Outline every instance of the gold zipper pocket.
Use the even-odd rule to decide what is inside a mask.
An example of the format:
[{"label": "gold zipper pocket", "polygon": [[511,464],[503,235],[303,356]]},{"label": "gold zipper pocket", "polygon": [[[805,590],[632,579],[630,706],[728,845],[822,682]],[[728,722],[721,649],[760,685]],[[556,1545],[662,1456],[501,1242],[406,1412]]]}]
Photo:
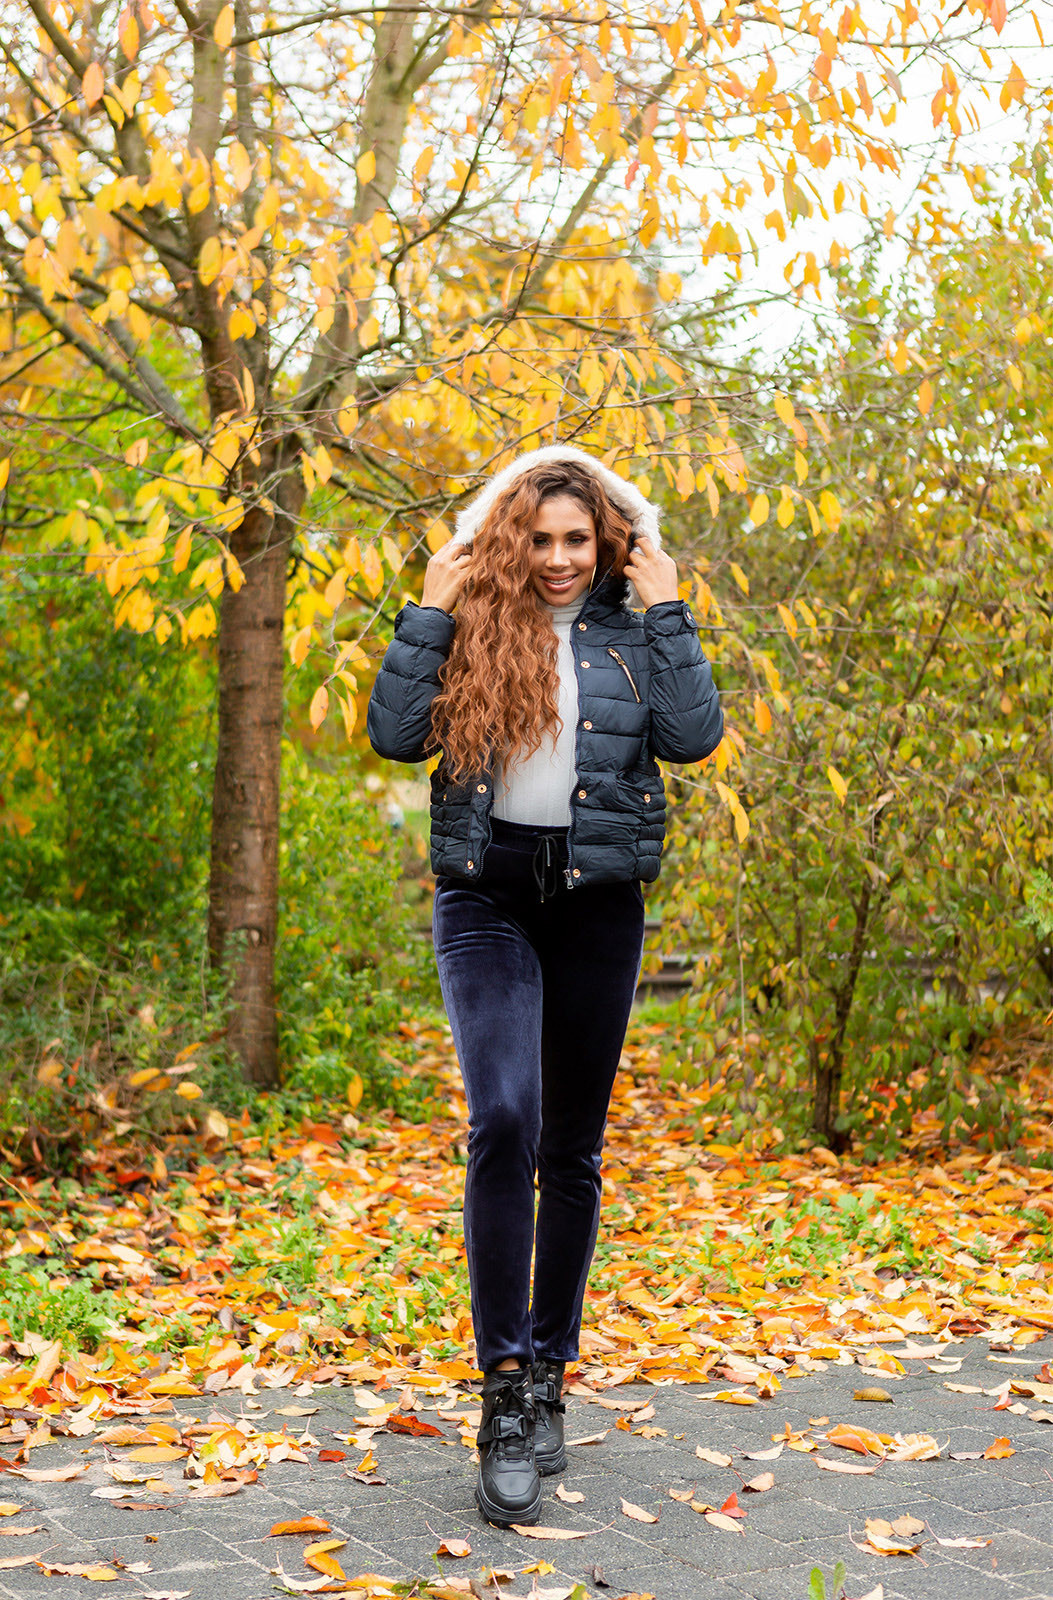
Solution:
[{"label": "gold zipper pocket", "polygon": [[637,703],[642,703],[638,689],[627,664],[618,651],[612,647],[608,647],[608,653],[620,666],[624,672],[630,684]]}]

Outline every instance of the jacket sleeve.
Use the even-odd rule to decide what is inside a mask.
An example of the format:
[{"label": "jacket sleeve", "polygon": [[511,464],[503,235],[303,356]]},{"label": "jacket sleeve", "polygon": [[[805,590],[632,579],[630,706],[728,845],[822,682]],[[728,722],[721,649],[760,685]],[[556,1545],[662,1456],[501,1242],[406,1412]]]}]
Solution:
[{"label": "jacket sleeve", "polygon": [[396,616],[394,637],[388,647],[372,689],[367,710],[367,733],[374,752],[391,760],[413,763],[426,759],[424,747],[431,733],[431,706],[440,689],[438,673],[446,659],[455,630],[454,617],[437,607],[422,607],[408,601]]},{"label": "jacket sleeve", "polygon": [[649,701],[651,754],[660,759],[681,763],[697,762],[714,751],[723,737],[723,716],[709,663],[700,645],[696,622],[685,601],[657,603],[646,610],[643,618],[650,659]]}]

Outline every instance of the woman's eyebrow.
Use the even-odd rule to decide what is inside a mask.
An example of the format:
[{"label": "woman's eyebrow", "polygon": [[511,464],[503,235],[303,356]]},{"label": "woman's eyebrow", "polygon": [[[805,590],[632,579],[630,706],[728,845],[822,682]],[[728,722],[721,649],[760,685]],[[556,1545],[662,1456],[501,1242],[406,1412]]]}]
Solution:
[{"label": "woman's eyebrow", "polygon": [[[564,531],[564,537],[569,537],[575,535],[588,535],[592,530],[585,527],[568,529]],[[550,537],[553,535],[547,530],[534,529],[532,537]]]}]

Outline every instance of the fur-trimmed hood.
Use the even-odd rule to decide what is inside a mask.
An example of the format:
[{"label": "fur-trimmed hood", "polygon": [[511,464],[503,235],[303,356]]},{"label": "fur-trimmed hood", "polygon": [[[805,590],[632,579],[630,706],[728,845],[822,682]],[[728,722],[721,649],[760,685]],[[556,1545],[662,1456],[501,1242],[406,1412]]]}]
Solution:
[{"label": "fur-trimmed hood", "polygon": [[[556,444],[525,453],[515,458],[488,480],[485,486],[457,515],[454,543],[471,543],[499,496],[524,473],[537,466],[567,461],[583,466],[597,478],[614,504],[628,517],[636,534],[647,536],[658,549],[662,546],[658,509],[633,485],[622,478],[595,457],[573,446]],[[627,582],[625,604],[628,609],[639,608],[642,603],[633,585]]]}]

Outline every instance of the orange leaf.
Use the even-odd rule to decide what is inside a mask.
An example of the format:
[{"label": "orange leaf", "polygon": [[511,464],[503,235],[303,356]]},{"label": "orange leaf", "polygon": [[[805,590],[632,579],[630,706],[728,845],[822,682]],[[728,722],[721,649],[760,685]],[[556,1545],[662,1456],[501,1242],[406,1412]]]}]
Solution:
[{"label": "orange leaf", "polygon": [[277,1522],[270,1530],[270,1536],[276,1536],[315,1533],[324,1533],[330,1531],[330,1524],[317,1517],[306,1516],[295,1521]]},{"label": "orange leaf", "polygon": [[416,1436],[434,1436],[443,1437],[442,1430],[421,1420],[413,1415],[405,1415],[394,1413],[387,1420],[386,1427],[388,1431]]},{"label": "orange leaf", "polygon": [[1009,1439],[1005,1437],[998,1437],[983,1453],[983,1459],[1004,1459],[1015,1453],[1015,1449],[1011,1445]]}]

